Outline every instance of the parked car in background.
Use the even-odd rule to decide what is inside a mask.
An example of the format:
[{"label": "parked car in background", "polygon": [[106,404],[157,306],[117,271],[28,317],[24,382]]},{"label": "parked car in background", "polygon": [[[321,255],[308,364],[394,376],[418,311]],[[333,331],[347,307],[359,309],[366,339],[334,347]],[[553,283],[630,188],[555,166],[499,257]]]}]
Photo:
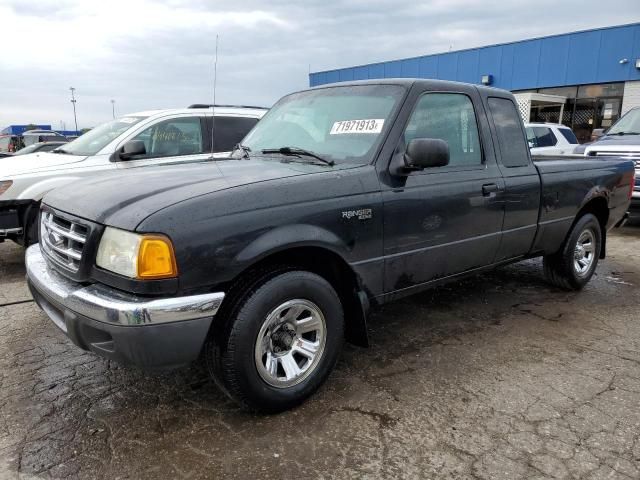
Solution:
[{"label": "parked car in background", "polygon": [[61,187],[77,179],[110,171],[126,172],[137,167],[212,159],[212,151],[214,157],[228,155],[234,145],[244,137],[265,113],[266,109],[255,107],[215,107],[215,123],[211,109],[206,105],[197,105],[192,108],[173,110],[159,110],[134,113],[98,126],[74,140],[51,151],[7,158],[0,162],[0,242],[7,238],[28,245],[37,239],[37,219],[41,197],[52,189]]},{"label": "parked car in background", "polygon": [[53,131],[49,130],[30,130],[26,131],[22,134],[22,138],[24,146],[27,147],[36,143],[59,141],[67,141],[67,138],[63,135]]},{"label": "parked car in background", "polygon": [[245,138],[227,162],[168,166],[86,180],[53,191],[42,200],[41,242],[26,251],[27,280],[37,304],[76,345],[114,361],[151,367],[175,367],[203,357],[215,382],[245,408],[275,413],[295,406],[316,391],[334,368],[344,340],[367,345],[366,317],[370,305],[379,305],[474,273],[532,257],[542,257],[547,280],[561,289],[578,290],[588,283],[605,251],[607,232],[626,218],[635,167],[630,161],[550,157],[532,162],[516,100],[508,91],[455,82],[387,79],[329,85],[284,96]]},{"label": "parked car in background", "polygon": [[23,148],[12,155],[14,156],[25,155],[33,153],[42,152],[48,152],[53,150],[64,145],[69,142],[63,141],[47,141],[33,144]]},{"label": "parked car in background", "polygon": [[630,209],[631,213],[633,217],[640,217],[640,106],[630,110],[626,113],[612,126],[601,136],[595,141],[589,144],[578,147],[574,152],[588,156],[603,157],[623,157],[635,161],[636,169],[636,175],[635,184]]},{"label": "parked car in background", "polygon": [[568,127],[560,124],[542,123],[527,123],[525,125],[528,142],[532,155],[559,155],[572,154],[574,149],[578,145],[578,141],[572,130]]},{"label": "parked car in background", "polygon": [[5,153],[13,153],[24,147],[23,141],[21,136],[15,135],[0,135],[0,154]]}]

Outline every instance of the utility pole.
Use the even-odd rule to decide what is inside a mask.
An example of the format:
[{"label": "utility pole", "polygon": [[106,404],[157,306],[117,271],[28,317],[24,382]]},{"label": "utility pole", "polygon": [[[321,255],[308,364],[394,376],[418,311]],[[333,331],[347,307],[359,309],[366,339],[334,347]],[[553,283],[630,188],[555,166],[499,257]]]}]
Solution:
[{"label": "utility pole", "polygon": [[115,101],[116,100],[112,99],[110,101],[112,105],[112,114],[114,120],[115,118]]},{"label": "utility pole", "polygon": [[74,87],[70,87],[71,95],[71,102],[73,106],[74,117],[75,127],[76,133],[78,130],[77,120],[76,113],[76,100],[74,94],[75,89]]}]

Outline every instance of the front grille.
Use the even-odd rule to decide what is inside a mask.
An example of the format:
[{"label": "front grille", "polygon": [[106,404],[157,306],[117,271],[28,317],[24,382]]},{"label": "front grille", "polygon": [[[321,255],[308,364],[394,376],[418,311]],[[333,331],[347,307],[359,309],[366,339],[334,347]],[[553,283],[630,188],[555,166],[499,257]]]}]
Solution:
[{"label": "front grille", "polygon": [[40,231],[41,239],[41,247],[49,258],[74,273],[78,272],[82,260],[84,247],[87,240],[89,230],[87,226],[81,224],[61,217],[50,211],[42,211],[41,216],[41,227]]}]

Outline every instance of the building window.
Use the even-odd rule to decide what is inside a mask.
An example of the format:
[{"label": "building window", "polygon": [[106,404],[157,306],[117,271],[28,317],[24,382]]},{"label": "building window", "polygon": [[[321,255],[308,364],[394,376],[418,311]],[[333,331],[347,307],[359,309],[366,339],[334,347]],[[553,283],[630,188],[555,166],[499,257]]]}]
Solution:
[{"label": "building window", "polygon": [[608,129],[620,117],[624,87],[624,82],[614,83],[544,88],[532,91],[537,93],[566,96],[562,119],[560,119],[560,106],[543,106],[532,108],[530,118],[530,122],[540,122],[561,123],[571,128],[575,134],[579,142],[583,143],[591,141],[591,134],[594,129]]}]

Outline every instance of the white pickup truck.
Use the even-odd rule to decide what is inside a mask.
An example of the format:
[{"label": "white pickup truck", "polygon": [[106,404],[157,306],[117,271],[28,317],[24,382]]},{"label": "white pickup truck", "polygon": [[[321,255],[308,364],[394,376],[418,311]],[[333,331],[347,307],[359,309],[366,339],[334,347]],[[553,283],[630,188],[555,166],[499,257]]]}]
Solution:
[{"label": "white pickup truck", "polygon": [[48,192],[56,188],[63,188],[74,180],[120,169],[125,173],[127,169],[150,165],[173,164],[178,162],[203,161],[219,156],[224,156],[248,133],[267,110],[259,107],[231,106],[214,106],[197,104],[186,109],[149,111],[130,114],[98,126],[75,140],[52,151],[12,157],[0,158],[0,242],[9,239],[27,245],[37,241],[37,216],[41,199]]}]

